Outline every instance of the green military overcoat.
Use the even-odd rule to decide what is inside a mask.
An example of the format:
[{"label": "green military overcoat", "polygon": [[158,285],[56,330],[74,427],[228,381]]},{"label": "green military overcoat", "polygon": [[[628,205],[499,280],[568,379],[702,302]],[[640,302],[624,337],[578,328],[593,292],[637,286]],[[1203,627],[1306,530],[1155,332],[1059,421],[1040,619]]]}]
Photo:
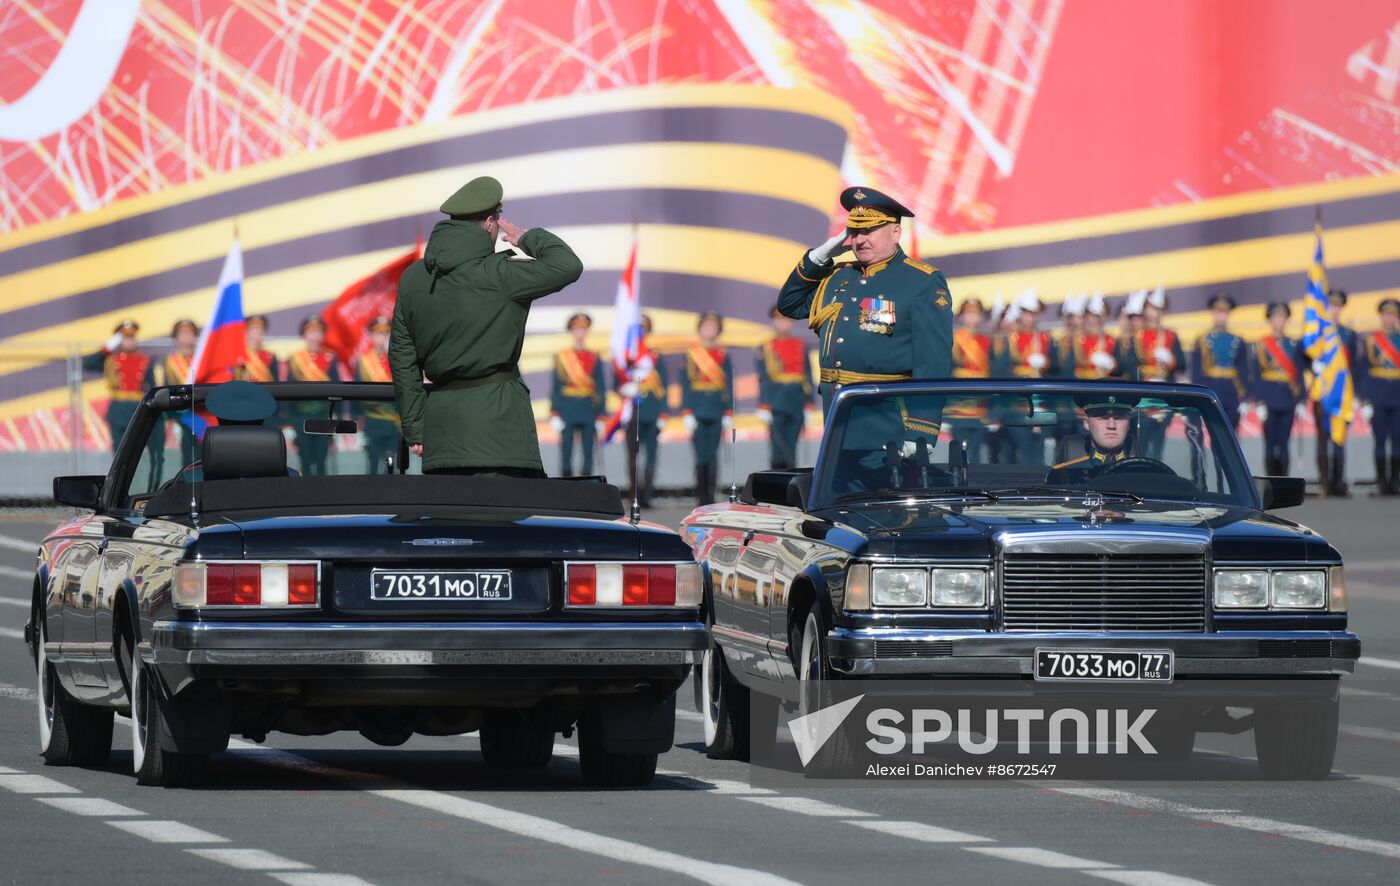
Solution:
[{"label": "green military overcoat", "polygon": [[[410,266],[400,280],[391,333],[389,358],[404,435],[408,443],[424,445],[423,470],[450,468],[542,468],[529,390],[517,374],[531,302],[575,282],[583,272],[580,260],[561,239],[542,229],[531,229],[520,238],[519,248],[534,260],[523,260],[495,251],[491,236],[475,222],[451,219],[438,222],[430,236],[423,260]],[[439,386],[453,384],[453,389],[425,393],[424,377]],[[499,376],[483,385],[478,380]]]}]

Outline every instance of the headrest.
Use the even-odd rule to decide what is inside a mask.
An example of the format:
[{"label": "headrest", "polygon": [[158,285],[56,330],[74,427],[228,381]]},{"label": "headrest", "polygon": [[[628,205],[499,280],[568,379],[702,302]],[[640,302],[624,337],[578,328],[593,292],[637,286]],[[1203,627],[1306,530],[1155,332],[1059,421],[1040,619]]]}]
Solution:
[{"label": "headrest", "polygon": [[203,438],[202,459],[203,477],[206,481],[253,478],[282,477],[287,476],[287,460],[285,440],[280,429],[272,427],[231,425],[210,427]]}]

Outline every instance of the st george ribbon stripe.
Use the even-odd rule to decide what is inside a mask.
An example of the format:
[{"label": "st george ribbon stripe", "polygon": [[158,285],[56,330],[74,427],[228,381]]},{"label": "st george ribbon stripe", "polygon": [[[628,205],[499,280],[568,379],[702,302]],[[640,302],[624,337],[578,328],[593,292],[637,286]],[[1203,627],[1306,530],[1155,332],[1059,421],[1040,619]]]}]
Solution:
[{"label": "st george ribbon stripe", "polygon": [[461,135],[350,159],[202,197],[74,233],[0,252],[0,277],[90,253],[273,206],[377,181],[470,164],[556,150],[662,142],[696,142],[777,148],[807,154],[839,166],[846,141],[845,132],[829,119],[776,109],[729,107],[665,107],[618,111],[532,123]]},{"label": "st george ribbon stripe", "polygon": [[[543,196],[512,201],[510,215],[524,224],[539,223],[554,227],[610,224],[659,223],[728,229],[790,237],[797,242],[819,239],[827,227],[824,214],[795,202],[753,194],[682,189],[653,189],[643,188]],[[218,277],[222,256],[0,314],[7,337],[199,289]],[[244,265],[262,275],[313,262],[341,258],[379,249],[411,245],[416,229],[426,232],[445,216],[435,212],[383,220],[247,250]]]}]

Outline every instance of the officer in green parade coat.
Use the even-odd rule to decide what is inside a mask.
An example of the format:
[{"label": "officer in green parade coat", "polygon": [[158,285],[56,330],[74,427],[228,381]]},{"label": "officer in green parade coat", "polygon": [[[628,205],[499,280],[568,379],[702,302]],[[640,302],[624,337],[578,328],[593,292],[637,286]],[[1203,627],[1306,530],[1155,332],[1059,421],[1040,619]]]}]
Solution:
[{"label": "officer in green parade coat", "polygon": [[[366,451],[370,473],[379,473],[385,471],[387,455],[396,451],[401,436],[401,429],[396,410],[387,403],[365,405],[363,417]],[[356,368],[356,380],[364,382],[391,382],[392,378],[387,351],[392,322],[390,317],[379,316],[372,319],[368,325],[371,347],[359,356]]]},{"label": "officer in green parade coat", "polygon": [[756,350],[756,359],[760,398],[757,416],[769,427],[770,443],[770,467],[776,469],[797,467],[797,445],[804,424],[806,408],[813,403],[814,388],[806,343],[792,335],[793,321],[775,306],[769,311],[776,336]]},{"label": "officer in green parade coat", "polygon": [[[869,187],[851,187],[841,193],[841,204],[848,212],[846,230],[803,255],[779,293],[778,308],[785,316],[806,320],[819,337],[820,390],[825,409],[841,385],[915,378],[942,379],[950,377],[952,365],[952,299],[944,275],[934,267],[906,256],[900,247],[901,219],[914,214],[894,199]],[[855,261],[834,263],[832,257],[849,240]]]},{"label": "officer in green parade coat", "polygon": [[551,424],[560,437],[561,476],[574,476],[573,459],[575,440],[580,444],[582,460],[580,473],[585,476],[593,474],[594,444],[597,435],[596,426],[603,413],[605,382],[603,362],[597,353],[587,350],[585,340],[592,323],[591,317],[583,312],[569,316],[566,326],[573,340],[571,348],[556,355],[552,380],[551,403]]},{"label": "officer in green parade coat", "polygon": [[[479,177],[465,185],[442,204],[441,210],[451,217],[435,225],[422,260],[410,266],[400,280],[391,336],[389,355],[404,435],[414,453],[422,456],[424,472],[540,477],[543,471],[530,395],[518,368],[529,310],[534,300],[564,288],[579,279],[584,266],[563,240],[541,228],[524,231],[502,218],[502,185],[492,177]],[[495,249],[498,235],[534,260],[520,259]],[[434,384],[430,394],[423,385],[424,376]]]},{"label": "officer in green parade coat", "polygon": [[718,312],[708,311],[701,315],[697,327],[699,342],[688,350],[685,356],[686,366],[682,382],[682,408],[685,425],[692,438],[694,452],[697,502],[701,505],[713,503],[717,477],[718,449],[724,432],[732,427],[733,399],[733,369],[727,350],[718,344],[718,336],[722,333],[723,319]]}]

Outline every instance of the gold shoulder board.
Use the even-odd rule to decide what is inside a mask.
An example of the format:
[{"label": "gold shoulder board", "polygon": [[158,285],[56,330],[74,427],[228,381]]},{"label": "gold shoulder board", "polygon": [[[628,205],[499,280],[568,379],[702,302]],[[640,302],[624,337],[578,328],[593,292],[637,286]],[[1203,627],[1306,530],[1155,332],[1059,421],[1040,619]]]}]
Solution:
[{"label": "gold shoulder board", "polygon": [[921,271],[926,274],[932,275],[938,268],[908,257],[905,257],[904,263]]}]

